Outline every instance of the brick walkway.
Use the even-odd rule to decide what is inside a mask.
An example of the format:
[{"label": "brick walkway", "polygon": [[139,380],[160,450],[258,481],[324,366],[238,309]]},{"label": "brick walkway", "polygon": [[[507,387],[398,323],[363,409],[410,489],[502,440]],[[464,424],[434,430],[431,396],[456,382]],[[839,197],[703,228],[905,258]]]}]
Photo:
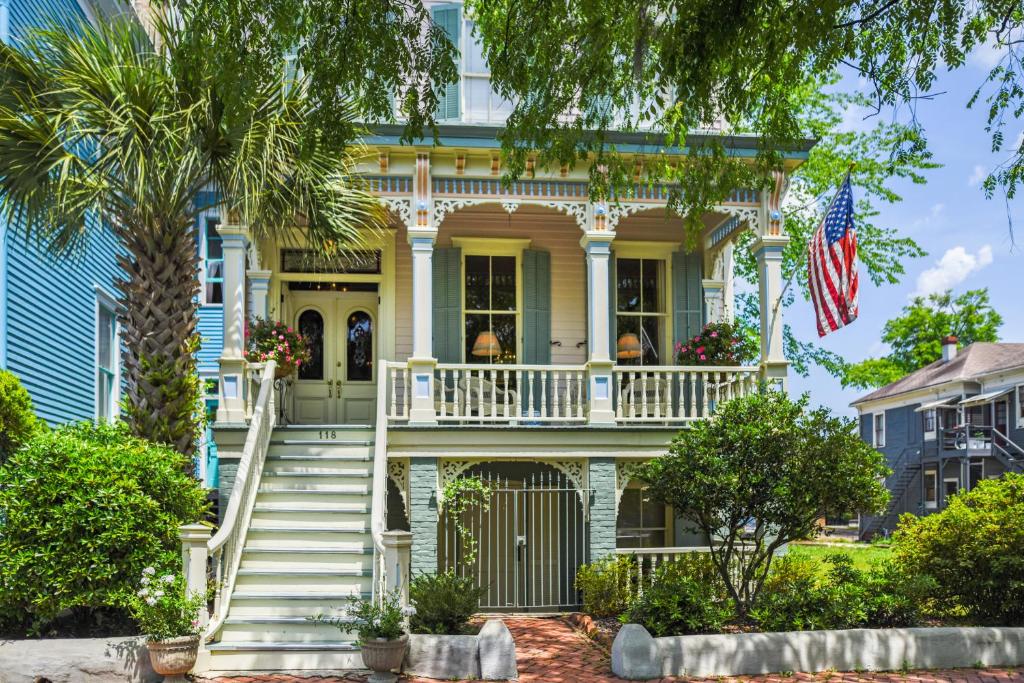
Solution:
[{"label": "brick walkway", "polygon": [[[611,674],[608,658],[600,648],[559,619],[510,618],[505,620],[515,640],[521,683],[614,683],[622,681]],[[733,679],[719,678],[699,683],[796,683],[810,681],[818,683],[1024,683],[1024,669],[960,669],[947,671],[922,671],[879,673],[843,673],[825,672],[813,674],[746,676]],[[333,677],[309,677],[276,674],[227,677],[212,679],[196,679],[196,683],[355,683],[365,681],[365,676],[356,674]],[[434,679],[402,678],[403,683],[438,683]],[[666,678],[659,682],[697,681],[693,679]]]}]

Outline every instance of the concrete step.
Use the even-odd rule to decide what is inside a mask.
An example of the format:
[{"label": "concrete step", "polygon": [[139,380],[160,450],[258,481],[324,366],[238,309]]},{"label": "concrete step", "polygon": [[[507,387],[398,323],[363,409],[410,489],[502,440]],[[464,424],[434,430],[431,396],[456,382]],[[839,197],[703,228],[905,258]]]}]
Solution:
[{"label": "concrete step", "polygon": [[[354,635],[331,624],[319,623],[306,619],[306,615],[291,617],[292,621],[269,621],[269,617],[275,615],[267,615],[261,619],[259,615],[249,615],[238,617],[230,615],[220,631],[220,644],[227,645],[233,642],[298,643],[329,643],[350,642],[354,640]],[[308,616],[315,616],[316,612],[312,611]]]},{"label": "concrete step", "polygon": [[203,653],[194,670],[198,672],[306,671],[347,671],[365,669],[358,647],[354,643],[354,635],[351,639],[309,643],[260,641],[222,643],[214,643],[208,646],[209,650]]}]

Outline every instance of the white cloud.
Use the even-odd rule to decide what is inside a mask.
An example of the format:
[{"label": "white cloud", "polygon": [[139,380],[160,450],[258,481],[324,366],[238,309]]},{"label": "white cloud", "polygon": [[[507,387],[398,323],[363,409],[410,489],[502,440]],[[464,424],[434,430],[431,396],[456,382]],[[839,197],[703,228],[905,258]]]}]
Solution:
[{"label": "white cloud", "polygon": [[991,264],[993,260],[993,253],[990,245],[984,245],[974,254],[969,253],[963,246],[957,246],[947,250],[935,266],[920,273],[917,279],[917,290],[910,296],[925,296],[932,293],[941,292],[952,288],[966,280],[971,274],[980,270]]},{"label": "white cloud", "polygon": [[991,39],[983,44],[978,46],[968,57],[968,61],[975,66],[988,72],[997,65],[1007,53],[1007,49],[1005,45],[999,46]]},{"label": "white cloud", "polygon": [[914,230],[940,222],[944,218],[945,204],[940,202],[931,206],[927,214],[918,218],[910,225],[910,229]]},{"label": "white cloud", "polygon": [[988,169],[982,165],[975,165],[972,173],[967,182],[969,186],[974,187],[979,185],[988,175]]}]

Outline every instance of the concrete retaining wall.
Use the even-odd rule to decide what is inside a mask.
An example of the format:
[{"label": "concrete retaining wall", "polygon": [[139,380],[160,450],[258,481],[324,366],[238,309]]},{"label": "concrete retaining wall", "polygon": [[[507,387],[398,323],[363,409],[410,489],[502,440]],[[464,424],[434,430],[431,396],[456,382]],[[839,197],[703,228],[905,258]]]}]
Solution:
[{"label": "concrete retaining wall", "polygon": [[403,673],[444,680],[472,679],[495,680],[509,680],[517,678],[517,664],[513,639],[508,629],[500,619],[493,619],[486,622],[478,635],[460,635],[452,636],[442,635],[410,634],[409,645],[402,669]]},{"label": "concrete retaining wall", "polygon": [[985,627],[939,628],[874,629],[684,636],[653,638],[641,625],[629,624],[621,629],[612,646],[612,670],[618,676],[633,680],[666,676],[692,676],[699,677],[762,674],[788,671],[811,672],[830,670],[847,671],[861,670],[884,671],[904,668],[923,669],[972,667],[979,663],[985,666],[1018,666],[1024,664],[1024,628],[989,628]]},{"label": "concrete retaining wall", "polygon": [[118,682],[147,683],[159,681],[163,678],[152,670],[144,640],[136,637],[121,638],[17,640],[0,641],[0,680],[4,683],[34,683],[39,680],[47,680],[53,683],[113,683]]}]

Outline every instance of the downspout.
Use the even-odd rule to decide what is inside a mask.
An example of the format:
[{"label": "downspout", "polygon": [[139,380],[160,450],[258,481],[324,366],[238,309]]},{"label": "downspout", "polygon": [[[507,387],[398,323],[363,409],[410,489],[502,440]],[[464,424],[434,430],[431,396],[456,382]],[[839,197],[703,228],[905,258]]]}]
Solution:
[{"label": "downspout", "polygon": [[[0,216],[0,369],[5,369],[7,365],[8,323],[7,301],[8,293],[8,231],[6,222]],[[8,44],[10,35],[10,11],[9,0],[0,0],[0,42]]]}]

